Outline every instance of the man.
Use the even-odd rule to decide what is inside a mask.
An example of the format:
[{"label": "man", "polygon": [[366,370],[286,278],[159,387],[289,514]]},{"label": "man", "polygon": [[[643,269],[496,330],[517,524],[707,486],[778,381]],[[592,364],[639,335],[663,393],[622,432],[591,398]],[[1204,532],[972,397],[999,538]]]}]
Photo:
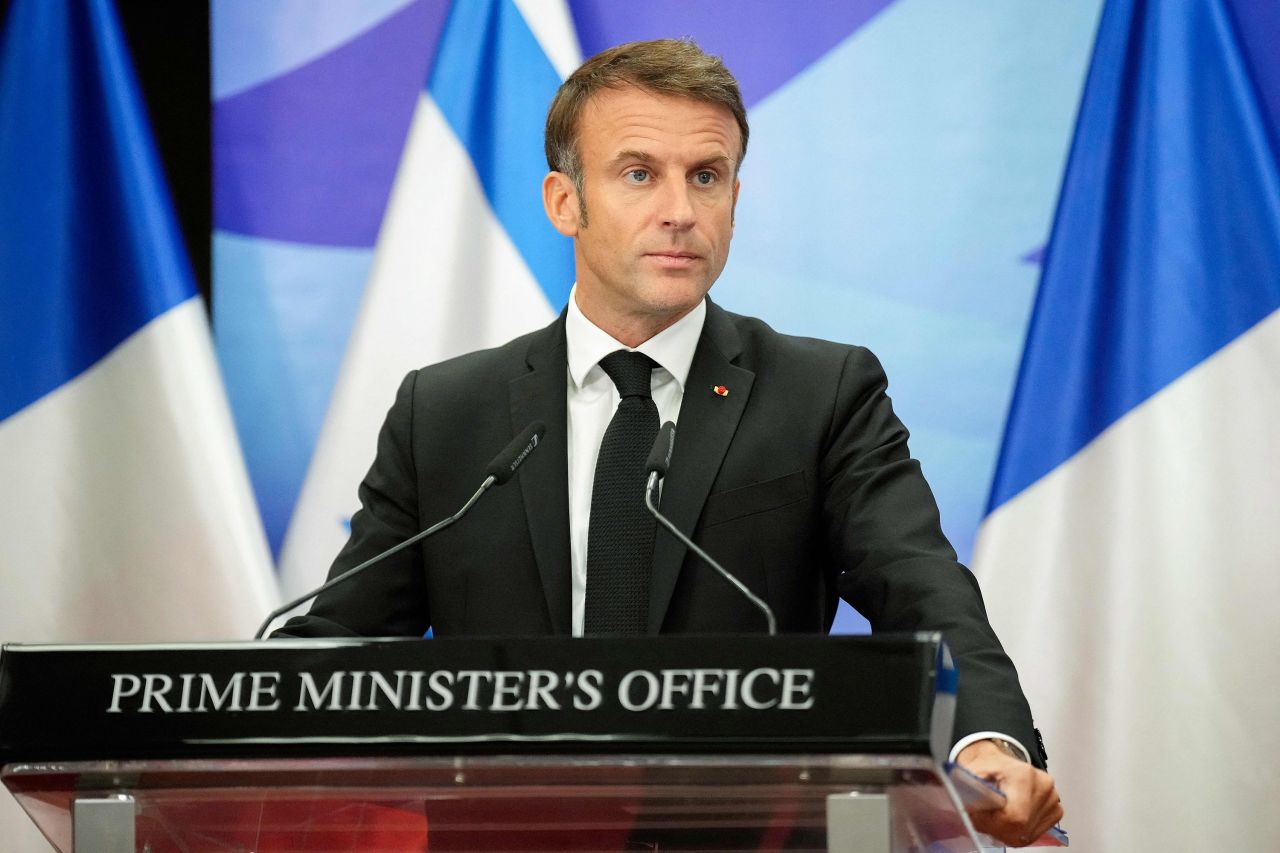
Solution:
[{"label": "man", "polygon": [[960,676],[955,756],[972,771],[997,782],[1010,798],[1003,811],[974,817],[980,828],[1012,844],[1026,843],[1060,819],[1062,810],[1041,754],[1025,749],[1038,741],[1014,669],[988,625],[975,581],[941,534],[935,502],[906,446],[907,432],[893,414],[877,359],[864,349],[780,335],[759,321],[727,313],[705,298],[727,260],[749,129],[736,82],[720,61],[685,40],[622,45],[590,59],[564,83],[548,114],[543,204],[553,227],[574,241],[577,282],[565,312],[553,325],[504,345],[415,371],[406,378],[383,428],[349,541],[330,572],[335,575],[453,512],[474,489],[490,456],[530,422],[547,422],[546,439],[520,470],[518,487],[494,491],[461,523],[318,599],[309,615],[292,620],[282,632],[291,636],[463,634],[732,632],[764,630],[761,614],[670,536],[657,536],[641,505],[643,462],[660,420],[678,421],[678,438],[662,497],[663,511],[772,606],[782,631],[828,631],[841,595],[867,616],[875,630],[943,630],[955,653]]}]

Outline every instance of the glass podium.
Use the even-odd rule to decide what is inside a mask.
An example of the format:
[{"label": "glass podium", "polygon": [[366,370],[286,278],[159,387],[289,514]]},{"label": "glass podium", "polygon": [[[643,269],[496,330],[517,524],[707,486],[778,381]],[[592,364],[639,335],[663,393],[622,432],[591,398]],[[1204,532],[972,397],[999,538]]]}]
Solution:
[{"label": "glass podium", "polygon": [[930,756],[865,754],[692,755],[649,754],[157,760],[9,764],[2,780],[57,850],[87,853],[226,853],[459,851],[832,850],[884,853],[972,851],[980,849],[964,807],[986,797],[998,805],[999,795],[963,775],[947,774]]}]

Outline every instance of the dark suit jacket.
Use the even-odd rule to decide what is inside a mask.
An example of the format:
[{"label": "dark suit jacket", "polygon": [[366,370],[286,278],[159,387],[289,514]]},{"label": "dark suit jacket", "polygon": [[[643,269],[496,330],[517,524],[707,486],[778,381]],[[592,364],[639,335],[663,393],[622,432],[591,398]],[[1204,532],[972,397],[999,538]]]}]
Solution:
[{"label": "dark suit jacket", "polygon": [[[781,632],[827,632],[841,595],[868,618],[875,631],[941,630],[951,645],[961,675],[955,737],[984,729],[1007,733],[1036,753],[1030,714],[1013,667],[988,624],[977,585],[941,532],[935,500],[907,446],[907,431],[892,411],[882,367],[867,349],[778,334],[761,321],[729,313],[711,303],[686,385],[670,471],[663,484],[661,510],[774,608]],[[529,423],[540,420],[549,426],[543,441],[510,484],[492,491],[461,522],[318,598],[308,615],[290,620],[279,634],[292,636],[373,635],[514,635],[571,633],[566,421],[566,340],[563,315],[554,324],[498,347],[413,371],[404,380],[380,434],[376,458],[360,490],[362,507],[352,520],[352,536],[330,570],[333,576],[456,511],[480,483],[487,462]],[[675,539],[660,530],[656,542],[649,611],[651,632],[758,632],[766,629],[761,614]]]}]

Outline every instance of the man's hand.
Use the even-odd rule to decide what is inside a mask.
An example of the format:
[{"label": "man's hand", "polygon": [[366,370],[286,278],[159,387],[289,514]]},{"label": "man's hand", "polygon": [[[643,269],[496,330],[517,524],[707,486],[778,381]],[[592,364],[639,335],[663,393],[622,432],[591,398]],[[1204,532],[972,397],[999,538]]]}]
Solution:
[{"label": "man's hand", "polygon": [[996,811],[971,812],[970,816],[977,829],[1013,847],[1027,846],[1061,820],[1064,813],[1052,776],[1012,755],[994,740],[981,740],[968,745],[957,755],[957,762],[970,772],[997,785],[1007,798],[1004,806]]}]

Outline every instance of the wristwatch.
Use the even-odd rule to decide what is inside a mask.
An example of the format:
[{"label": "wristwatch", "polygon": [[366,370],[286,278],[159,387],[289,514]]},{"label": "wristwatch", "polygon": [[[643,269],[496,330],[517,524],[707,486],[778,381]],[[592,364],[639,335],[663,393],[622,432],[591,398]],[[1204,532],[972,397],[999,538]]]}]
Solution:
[{"label": "wristwatch", "polygon": [[1026,763],[1028,759],[1010,742],[1001,738],[987,738],[988,742],[994,744],[999,750],[1007,755],[1020,761]]}]

